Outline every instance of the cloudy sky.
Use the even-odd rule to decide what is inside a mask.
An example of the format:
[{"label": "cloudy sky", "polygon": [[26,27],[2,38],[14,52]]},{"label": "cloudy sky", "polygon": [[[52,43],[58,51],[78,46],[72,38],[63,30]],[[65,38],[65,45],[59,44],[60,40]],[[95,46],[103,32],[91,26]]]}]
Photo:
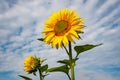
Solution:
[{"label": "cloudy sky", "polygon": [[[89,44],[87,43],[93,44],[104,43],[103,45],[86,52],[82,53],[84,54],[79,55],[79,61],[77,61],[77,65],[75,69],[76,75],[76,80],[120,80],[120,0],[0,0],[0,80],[22,80],[18,75],[22,74],[30,77],[34,79],[34,80],[38,80],[39,79],[31,75],[29,75],[23,71],[23,59],[29,55],[36,55],[42,58],[43,59],[47,58],[46,64],[47,63],[48,63],[50,67],[57,66],[56,60],[59,59],[67,58],[67,56],[64,50],[62,49],[52,49],[51,46],[47,46],[44,42],[40,42],[36,39],[44,36],[41,33],[43,29],[44,23],[53,12],[63,8],[67,8],[76,10],[85,20],[85,25],[87,26],[84,30],[85,33],[81,35],[82,39],[83,40],[76,40],[77,44],[74,45]],[[64,74],[60,73],[53,73],[51,74],[44,79],[46,80],[68,80]]]}]

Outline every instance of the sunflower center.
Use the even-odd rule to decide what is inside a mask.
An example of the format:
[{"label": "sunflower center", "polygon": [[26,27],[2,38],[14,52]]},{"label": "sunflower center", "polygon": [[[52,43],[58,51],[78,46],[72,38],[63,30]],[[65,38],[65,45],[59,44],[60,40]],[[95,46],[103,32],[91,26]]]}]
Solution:
[{"label": "sunflower center", "polygon": [[58,22],[55,28],[55,31],[58,32],[62,32],[66,30],[68,25],[69,24],[65,21],[62,21]]}]

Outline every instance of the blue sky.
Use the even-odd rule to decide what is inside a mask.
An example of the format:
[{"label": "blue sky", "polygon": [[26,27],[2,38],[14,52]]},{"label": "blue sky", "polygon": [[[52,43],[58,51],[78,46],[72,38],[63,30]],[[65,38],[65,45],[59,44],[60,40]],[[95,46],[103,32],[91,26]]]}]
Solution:
[{"label": "blue sky", "polygon": [[[82,40],[76,40],[77,44],[74,45],[92,43],[90,44],[104,43],[104,45],[98,47],[91,50],[80,55],[79,56],[79,61],[77,61],[77,65],[75,69],[76,75],[76,80],[120,80],[120,44],[119,46],[120,40],[120,32],[119,34],[120,28],[120,0],[0,0],[0,80],[22,80],[18,75],[22,74],[30,77],[34,79],[34,80],[38,80],[39,79],[31,75],[29,75],[23,71],[23,59],[29,55],[36,55],[42,58],[47,58],[46,64],[47,63],[48,63],[50,68],[51,67],[55,66],[60,65],[55,62],[59,59],[67,58],[67,54],[65,54],[65,51],[61,49],[57,50],[56,49],[52,49],[51,46],[47,46],[45,43],[37,41],[37,38],[42,37],[44,36],[41,33],[43,29],[44,23],[53,12],[63,8],[67,8],[76,10],[81,16],[85,18],[85,25],[88,26],[84,29],[84,33],[82,36],[81,34]],[[60,73],[53,73],[48,76],[47,76],[45,80],[67,80],[66,76],[64,74]]]}]

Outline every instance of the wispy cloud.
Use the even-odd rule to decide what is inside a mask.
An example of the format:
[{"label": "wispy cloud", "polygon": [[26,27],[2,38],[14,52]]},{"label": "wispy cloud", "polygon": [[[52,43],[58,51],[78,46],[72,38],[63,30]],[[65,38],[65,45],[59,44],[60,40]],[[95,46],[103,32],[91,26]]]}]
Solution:
[{"label": "wispy cloud", "polygon": [[[42,32],[44,24],[44,22],[54,11],[58,11],[58,9],[67,8],[74,9],[79,13],[81,14],[81,17],[84,17],[86,26],[87,26],[84,31],[85,32],[82,36],[83,40],[81,41],[76,40],[77,44],[92,43],[104,43],[103,45],[88,52],[83,53],[79,56],[80,60],[77,62],[76,71],[76,80],[82,79],[83,80],[119,80],[120,78],[120,63],[119,58],[120,54],[119,53],[120,47],[119,45],[120,41],[120,37],[119,33],[120,29],[120,4],[119,6],[120,1],[118,0],[99,0],[101,1],[93,0],[51,0],[53,1],[46,0],[42,1],[42,0],[1,0],[0,3],[0,76],[1,80],[6,80],[8,79],[4,77],[10,77],[8,78],[16,80],[20,80],[22,79],[17,76],[17,74],[23,74],[27,75],[23,70],[23,62],[24,58],[30,54],[39,56],[42,58],[46,58],[48,59],[46,63],[51,63],[50,67],[59,65],[60,64],[56,64],[56,60],[59,59],[66,58],[67,54],[64,54],[64,50],[60,49],[60,50],[53,49],[49,46],[46,46],[44,43],[37,41],[37,38],[44,36],[39,32]],[[58,77],[54,77],[54,80],[61,80],[62,77],[66,80],[67,80],[64,74],[59,73],[55,74],[53,73],[47,77],[46,76],[46,80],[48,80],[53,79],[52,75],[56,75]],[[32,76],[30,75],[30,77],[34,77]],[[36,79],[35,76],[34,79]]]}]

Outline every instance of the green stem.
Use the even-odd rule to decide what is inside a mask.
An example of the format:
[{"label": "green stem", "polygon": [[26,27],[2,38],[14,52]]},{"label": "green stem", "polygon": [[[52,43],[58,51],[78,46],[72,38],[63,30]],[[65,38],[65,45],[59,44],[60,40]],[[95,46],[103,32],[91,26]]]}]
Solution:
[{"label": "green stem", "polygon": [[70,62],[71,74],[71,79],[74,80],[75,80],[75,76],[74,73],[75,75],[74,70],[74,64],[72,56],[72,48],[70,40],[69,43],[69,58]]},{"label": "green stem", "polygon": [[64,48],[68,55],[69,57],[69,53],[66,47],[63,45]]},{"label": "green stem", "polygon": [[44,80],[43,79],[42,73],[40,69],[37,70],[39,70],[39,74],[40,80]]},{"label": "green stem", "polygon": [[75,80],[74,71],[74,66],[71,66],[71,76],[72,80]]},{"label": "green stem", "polygon": [[67,75],[69,79],[70,80],[71,80],[71,78],[69,74],[67,74]]},{"label": "green stem", "polygon": [[[68,55],[69,57],[69,52],[65,46],[63,45],[64,48]],[[69,74],[67,74],[67,75],[69,79],[70,80],[71,80],[71,78]]]}]

